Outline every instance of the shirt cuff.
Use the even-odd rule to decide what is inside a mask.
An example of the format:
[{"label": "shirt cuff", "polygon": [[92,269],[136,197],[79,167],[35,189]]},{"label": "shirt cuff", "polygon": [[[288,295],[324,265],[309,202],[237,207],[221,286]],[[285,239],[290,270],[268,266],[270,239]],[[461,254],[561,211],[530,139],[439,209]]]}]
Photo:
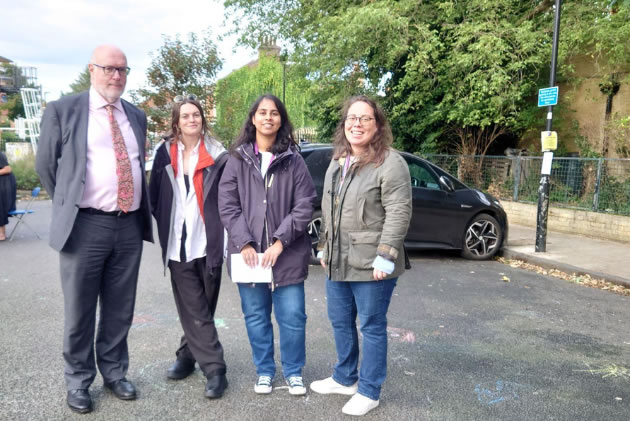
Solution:
[{"label": "shirt cuff", "polygon": [[380,256],[377,256],[372,264],[372,267],[388,274],[390,274],[394,272],[395,266],[394,262],[388,260]]},{"label": "shirt cuff", "polygon": [[319,250],[321,251],[318,251],[316,258],[321,260],[321,258],[322,260],[324,256],[323,255],[323,250]]}]

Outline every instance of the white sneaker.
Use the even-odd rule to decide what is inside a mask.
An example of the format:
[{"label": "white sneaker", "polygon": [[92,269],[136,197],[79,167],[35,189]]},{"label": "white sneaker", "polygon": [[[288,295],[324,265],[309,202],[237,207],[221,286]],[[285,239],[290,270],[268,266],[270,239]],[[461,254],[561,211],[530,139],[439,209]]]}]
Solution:
[{"label": "white sneaker", "polygon": [[291,376],[285,381],[289,386],[289,394],[296,396],[301,396],[306,394],[306,389],[303,384],[302,376]]},{"label": "white sneaker", "polygon": [[344,406],[342,409],[343,413],[348,415],[361,416],[366,414],[370,411],[375,408],[379,406],[379,400],[373,400],[358,393],[356,393]]},{"label": "white sneaker", "polygon": [[270,394],[272,391],[272,380],[270,376],[259,376],[254,388],[255,393],[260,394]]},{"label": "white sneaker", "polygon": [[322,394],[337,394],[346,395],[350,396],[355,394],[358,389],[358,382],[350,386],[345,386],[338,383],[331,377],[321,380],[312,382],[310,385],[311,390],[317,393]]}]

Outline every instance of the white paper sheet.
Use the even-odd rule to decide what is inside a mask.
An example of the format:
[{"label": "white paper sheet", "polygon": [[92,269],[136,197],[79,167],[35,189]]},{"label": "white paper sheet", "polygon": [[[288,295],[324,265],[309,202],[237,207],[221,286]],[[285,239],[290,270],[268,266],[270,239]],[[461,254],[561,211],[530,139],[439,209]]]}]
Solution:
[{"label": "white paper sheet", "polygon": [[262,261],[263,254],[258,252],[258,266],[254,268],[250,268],[244,261],[240,253],[231,254],[231,278],[234,283],[270,283],[272,279],[272,271],[271,267],[265,269],[260,264]]},{"label": "white paper sheet", "polygon": [[543,160],[541,170],[541,174],[544,175],[549,175],[551,174],[552,166],[553,152],[544,152],[543,156]]}]

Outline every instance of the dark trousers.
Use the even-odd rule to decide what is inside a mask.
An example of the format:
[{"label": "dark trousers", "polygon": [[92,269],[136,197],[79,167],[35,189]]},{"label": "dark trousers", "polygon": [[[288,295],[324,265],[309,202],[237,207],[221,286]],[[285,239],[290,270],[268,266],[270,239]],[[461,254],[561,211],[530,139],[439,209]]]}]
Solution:
[{"label": "dark trousers", "polygon": [[[64,298],[64,335],[63,354],[65,361],[65,377],[67,390],[89,388],[96,375],[94,352],[96,349],[96,362],[105,382],[112,382],[123,378],[127,373],[129,362],[127,339],[133,316],[139,267],[142,253],[142,218],[141,211],[122,216],[96,215],[79,212],[69,239],[60,254],[60,266],[62,287]],[[96,310],[100,301],[100,313],[95,345]]]},{"label": "dark trousers", "polygon": [[221,283],[221,267],[215,267],[210,274],[205,265],[205,258],[200,258],[192,261],[183,263],[170,260],[168,265],[170,270],[172,287],[178,313],[184,333],[181,339],[179,348],[176,353],[178,359],[189,359],[198,363],[203,373],[207,376],[212,376],[226,373],[226,366],[223,356],[223,349],[218,337],[214,319]]}]

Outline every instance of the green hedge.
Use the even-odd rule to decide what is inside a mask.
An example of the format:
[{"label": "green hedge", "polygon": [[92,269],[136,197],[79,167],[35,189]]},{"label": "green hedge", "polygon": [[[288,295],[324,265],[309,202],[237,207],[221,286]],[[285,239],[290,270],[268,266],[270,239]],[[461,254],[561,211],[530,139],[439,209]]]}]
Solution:
[{"label": "green hedge", "polygon": [[27,190],[31,190],[40,184],[39,176],[37,174],[35,170],[35,159],[34,155],[31,154],[19,160],[10,163],[11,169],[15,176],[18,189]]}]

